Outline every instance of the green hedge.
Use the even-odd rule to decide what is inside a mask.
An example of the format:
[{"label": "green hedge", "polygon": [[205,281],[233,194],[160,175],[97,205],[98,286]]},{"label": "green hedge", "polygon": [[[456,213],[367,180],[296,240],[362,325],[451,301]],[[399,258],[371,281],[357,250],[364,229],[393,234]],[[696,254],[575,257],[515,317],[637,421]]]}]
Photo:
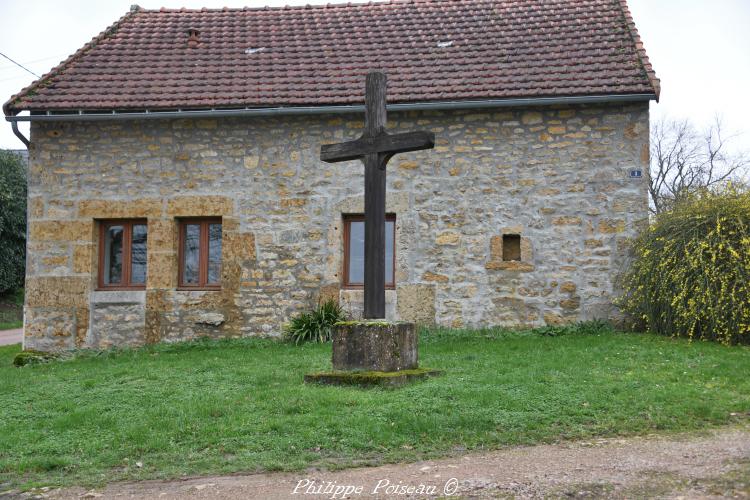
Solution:
[{"label": "green hedge", "polygon": [[624,278],[623,308],[636,322],[650,330],[661,334],[707,340],[716,340],[727,344],[750,343],[750,193],[730,189],[720,193],[704,192],[678,204],[672,211],[658,215],[634,243],[634,261]]},{"label": "green hedge", "polygon": [[0,150],[0,294],[23,286],[25,270],[26,201],[27,197],[26,172],[26,166],[21,157],[14,153]]}]

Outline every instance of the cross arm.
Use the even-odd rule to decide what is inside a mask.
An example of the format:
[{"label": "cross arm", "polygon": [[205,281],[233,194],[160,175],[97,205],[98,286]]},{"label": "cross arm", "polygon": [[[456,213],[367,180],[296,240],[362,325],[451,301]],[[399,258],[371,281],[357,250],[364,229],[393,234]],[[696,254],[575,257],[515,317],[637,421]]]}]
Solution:
[{"label": "cross arm", "polygon": [[321,160],[330,163],[352,160],[361,158],[368,154],[375,153],[389,155],[393,155],[398,153],[430,149],[434,148],[435,137],[433,132],[418,131],[391,135],[384,133],[372,138],[364,137],[348,142],[321,146]]}]

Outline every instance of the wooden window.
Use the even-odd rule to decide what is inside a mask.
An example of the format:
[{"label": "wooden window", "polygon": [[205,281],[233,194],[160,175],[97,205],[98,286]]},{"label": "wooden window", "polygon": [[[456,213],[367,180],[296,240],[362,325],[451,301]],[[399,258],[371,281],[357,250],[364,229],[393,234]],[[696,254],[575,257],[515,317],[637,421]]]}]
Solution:
[{"label": "wooden window", "polygon": [[517,234],[503,234],[503,244],[502,253],[503,261],[521,261],[521,236]]},{"label": "wooden window", "polygon": [[221,285],[222,224],[221,218],[180,219],[179,244],[179,288],[184,289],[195,289],[204,290],[219,289]]},{"label": "wooden window", "polygon": [[146,284],[147,266],[147,222],[143,220],[109,220],[100,222],[99,246],[98,289],[144,289]]},{"label": "wooden window", "polygon": [[[344,215],[344,288],[363,288],[364,274],[364,215]],[[385,263],[385,287],[391,289],[395,289],[395,264],[396,260],[395,249],[395,224],[396,218],[394,214],[387,214],[385,229],[386,236]]]}]

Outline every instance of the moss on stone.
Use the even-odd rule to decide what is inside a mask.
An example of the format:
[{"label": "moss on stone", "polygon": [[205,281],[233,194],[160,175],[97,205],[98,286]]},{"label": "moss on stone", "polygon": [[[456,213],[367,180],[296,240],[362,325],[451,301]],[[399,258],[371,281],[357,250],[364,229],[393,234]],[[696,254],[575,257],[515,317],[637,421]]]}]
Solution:
[{"label": "moss on stone", "polygon": [[33,350],[25,350],[16,355],[13,360],[13,366],[20,367],[32,364],[44,363],[57,358],[57,354]]},{"label": "moss on stone", "polygon": [[372,371],[336,371],[320,372],[309,374],[304,377],[305,382],[312,383],[317,383],[327,385],[350,385],[363,386],[398,387],[414,381],[423,379],[428,377],[441,375],[443,371],[427,368],[418,368],[392,372]]},{"label": "moss on stone", "polygon": [[334,326],[370,326],[387,327],[407,323],[402,321],[394,321],[394,322],[382,320],[351,320],[349,321],[340,321],[334,324]]}]

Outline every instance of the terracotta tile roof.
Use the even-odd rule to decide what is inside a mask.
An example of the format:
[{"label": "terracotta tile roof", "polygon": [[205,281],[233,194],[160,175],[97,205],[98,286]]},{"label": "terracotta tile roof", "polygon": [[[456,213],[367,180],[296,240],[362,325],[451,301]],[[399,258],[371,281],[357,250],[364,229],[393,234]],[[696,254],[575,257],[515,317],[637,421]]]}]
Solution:
[{"label": "terracotta tile roof", "polygon": [[[389,76],[389,103],[617,94],[658,94],[659,86],[624,0],[403,0],[382,3],[251,9],[153,10],[134,9],[56,68],[9,100],[4,107],[6,115],[25,110],[185,109],[353,104],[362,102],[363,75],[370,69],[385,69]],[[189,30],[197,30],[197,42],[189,42]]]}]

